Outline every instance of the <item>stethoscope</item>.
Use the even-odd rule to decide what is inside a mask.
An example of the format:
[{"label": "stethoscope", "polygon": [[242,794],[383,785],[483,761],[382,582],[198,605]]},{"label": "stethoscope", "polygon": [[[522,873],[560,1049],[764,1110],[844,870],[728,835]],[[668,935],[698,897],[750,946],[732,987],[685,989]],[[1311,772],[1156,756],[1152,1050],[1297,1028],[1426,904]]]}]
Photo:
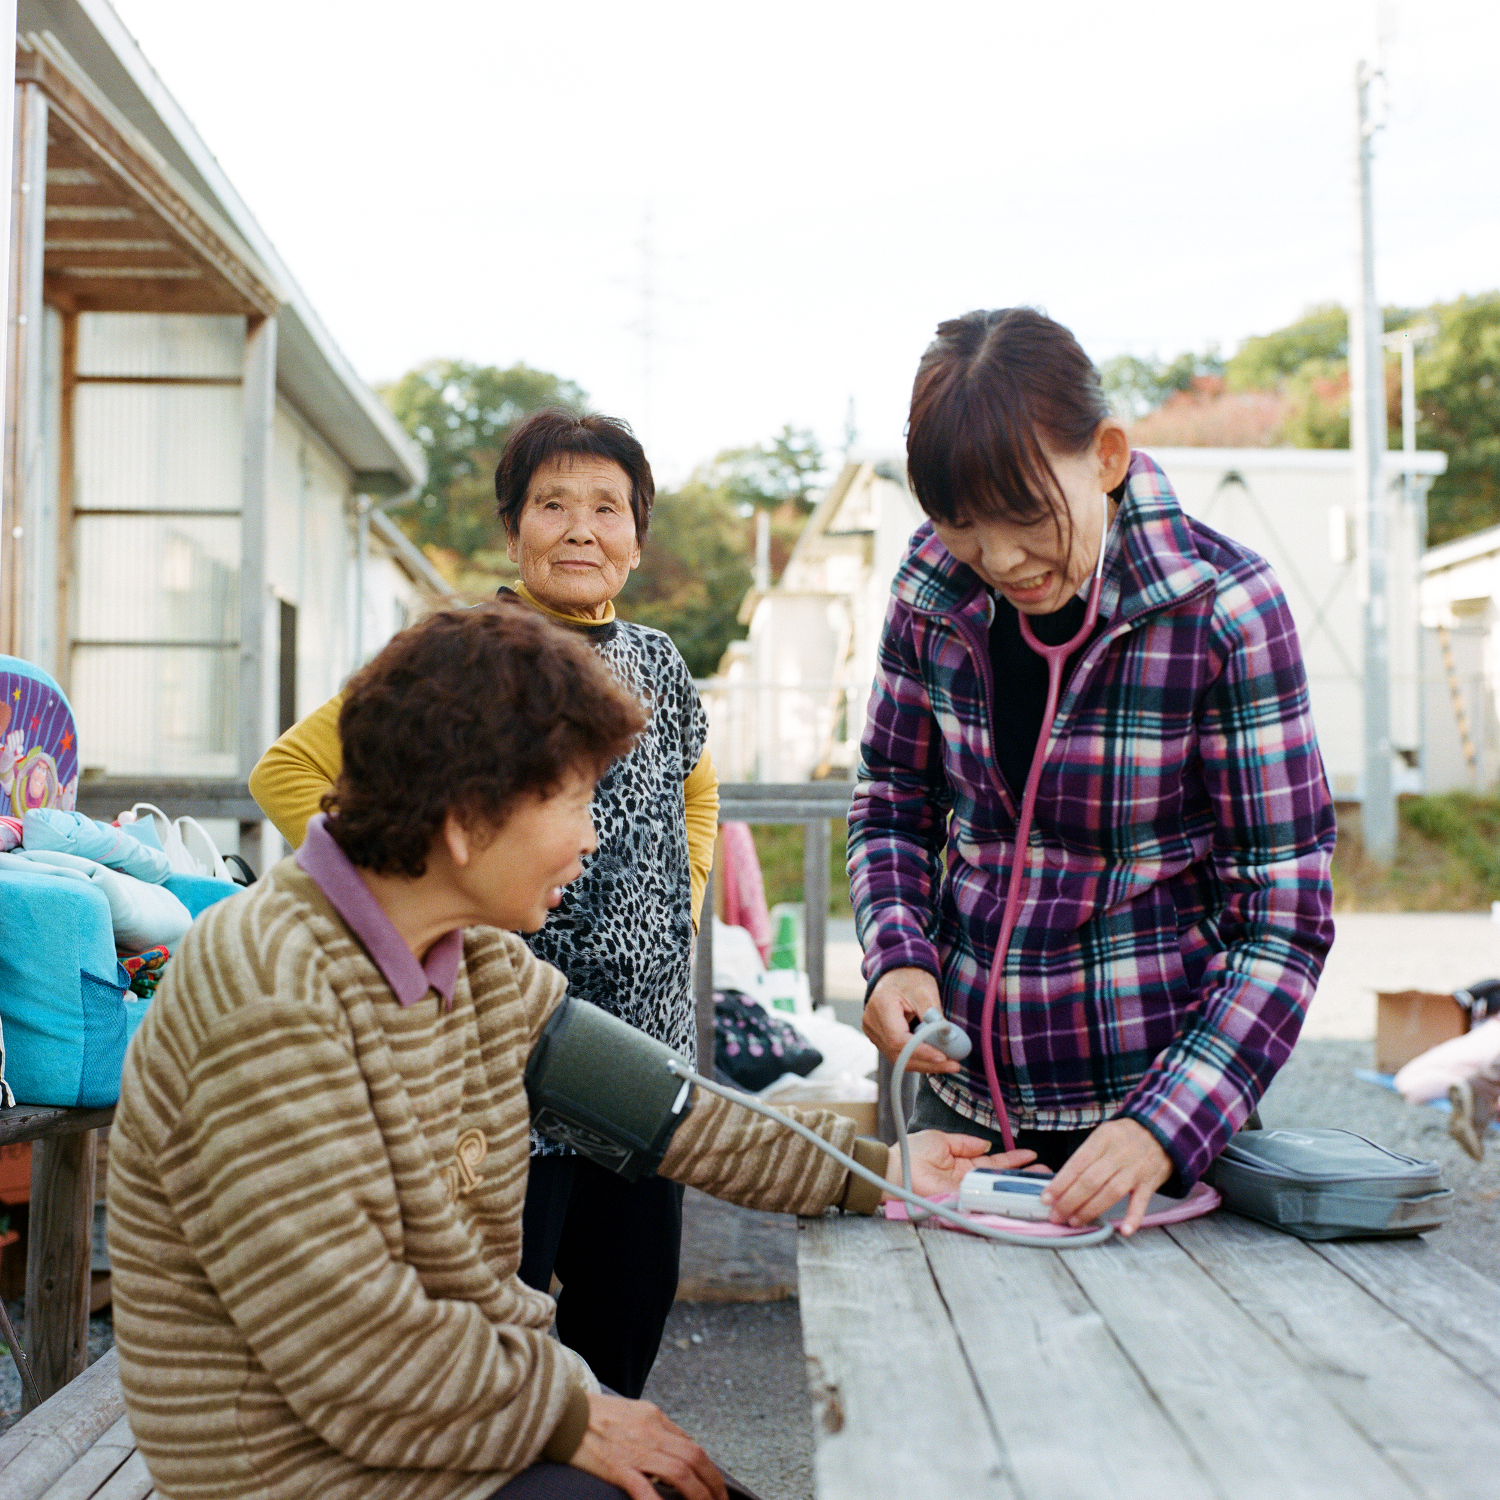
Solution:
[{"label": "stethoscope", "polygon": [[1048,670],[1048,692],[1040,731],[1024,789],[1000,932],[987,985],[980,1023],[980,1048],[992,1104],[1006,1151],[1015,1150],[1014,1138],[1003,1099],[995,1059],[993,1027],[995,1010],[1011,938],[1018,918],[1028,861],[1027,852],[1039,782],[1060,696],[1063,670],[1070,655],[1087,642],[1097,621],[1102,591],[1103,565],[1109,529],[1108,494],[1101,492],[1103,514],[1098,553],[1084,621],[1072,638],[1060,645],[1046,645],[1036,639],[1026,614],[1018,611],[1021,636],[1027,645],[1045,660]]}]

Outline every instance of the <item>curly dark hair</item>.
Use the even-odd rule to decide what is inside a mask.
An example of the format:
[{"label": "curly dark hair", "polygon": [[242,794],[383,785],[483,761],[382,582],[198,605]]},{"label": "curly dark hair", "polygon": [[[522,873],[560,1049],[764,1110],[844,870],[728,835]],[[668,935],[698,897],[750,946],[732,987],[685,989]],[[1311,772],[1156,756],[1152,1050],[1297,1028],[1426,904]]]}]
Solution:
[{"label": "curly dark hair", "polygon": [[599,414],[581,414],[568,408],[546,408],[525,419],[512,433],[502,453],[495,476],[498,516],[508,536],[515,537],[531,480],[539,467],[567,455],[591,456],[613,461],[623,470],[630,482],[630,503],[638,544],[646,541],[655,493],[654,477],[642,447],[626,421]]},{"label": "curly dark hair", "polygon": [[519,797],[555,790],[575,767],[596,775],[631,747],[647,715],[583,640],[520,602],[497,602],[472,608],[443,610],[399,634],[348,683],[341,708],[342,773],[323,801],[331,836],[354,865],[381,873],[418,877],[450,811],[466,825],[500,826]]}]

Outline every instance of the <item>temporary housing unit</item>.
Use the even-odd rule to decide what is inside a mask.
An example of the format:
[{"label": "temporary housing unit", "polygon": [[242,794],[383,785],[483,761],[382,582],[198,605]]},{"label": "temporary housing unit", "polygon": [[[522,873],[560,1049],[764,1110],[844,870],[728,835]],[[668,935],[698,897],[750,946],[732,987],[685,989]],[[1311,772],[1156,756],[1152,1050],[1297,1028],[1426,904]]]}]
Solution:
[{"label": "temporary housing unit", "polygon": [[908,490],[900,460],[848,461],[809,519],[776,586],[747,595],[740,617],[749,627],[748,640],[730,646],[715,677],[700,685],[710,717],[712,754],[722,777],[731,781],[802,781],[814,777],[851,776],[856,763],[890,588],[910,536],[922,517]]},{"label": "temporary housing unit", "polygon": [[1442,678],[1434,695],[1439,701],[1428,713],[1429,786],[1434,790],[1488,790],[1500,783],[1500,722],[1497,718],[1497,696],[1500,690],[1500,532],[1500,525],[1430,549],[1424,559],[1421,595],[1425,650]]},{"label": "temporary housing unit", "polygon": [[[1166,473],[1185,511],[1264,556],[1279,577],[1296,623],[1323,757],[1336,799],[1357,802],[1363,795],[1365,542],[1363,516],[1354,504],[1353,460],[1349,450],[1154,448],[1148,450]],[[1446,467],[1446,454],[1387,452],[1383,472],[1389,495],[1388,613],[1391,723],[1395,786],[1402,791],[1424,790],[1422,746],[1431,697],[1419,626],[1419,591],[1426,488]]]},{"label": "temporary housing unit", "polygon": [[356,376],[231,184],[105,0],[20,0],[18,15],[3,515],[0,519],[0,649],[45,666],[69,691],[77,715],[85,788],[96,803],[168,777],[215,781],[220,810],[248,821],[255,811],[235,789],[275,734],[333,693],[354,666],[447,585],[378,508],[422,483],[424,460],[375,395]]},{"label": "temporary housing unit", "polygon": [[[921,516],[907,490],[899,460],[847,464],[809,521],[777,586],[748,596],[742,618],[749,623],[749,640],[730,647],[717,677],[702,685],[710,712],[715,760],[728,780],[787,780],[851,774],[857,755],[891,581]],[[1344,450],[1166,448],[1153,450],[1187,511],[1265,556],[1280,577],[1297,625],[1325,761],[1338,799],[1358,800],[1363,780],[1363,528],[1354,506],[1352,459]],[[1426,486],[1447,464],[1443,453],[1389,453],[1384,467],[1392,508],[1389,603],[1392,727],[1398,788],[1422,789],[1424,721],[1431,719],[1440,744],[1451,716],[1439,664],[1426,671],[1418,619],[1418,584]]]}]

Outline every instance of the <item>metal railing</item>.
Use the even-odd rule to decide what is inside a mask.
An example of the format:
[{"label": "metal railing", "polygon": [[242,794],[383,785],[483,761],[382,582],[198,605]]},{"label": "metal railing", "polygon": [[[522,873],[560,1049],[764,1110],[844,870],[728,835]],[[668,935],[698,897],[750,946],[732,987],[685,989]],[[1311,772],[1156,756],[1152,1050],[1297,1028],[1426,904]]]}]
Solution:
[{"label": "metal railing", "polygon": [[[742,821],[755,824],[800,823],[805,826],[804,861],[805,956],[814,1006],[825,1003],[827,983],[826,968],[829,893],[830,819],[847,819],[853,792],[852,782],[827,781],[803,783],[720,783],[719,822]],[[715,871],[711,869],[700,922],[695,963],[695,996],[699,1066],[711,1070],[714,1056],[713,1009],[713,916],[715,912]]]},{"label": "metal railing", "polygon": [[241,778],[210,778],[162,775],[100,776],[79,781],[76,809],[92,817],[109,820],[138,802],[150,802],[175,815],[185,815],[200,819],[211,818],[258,824],[265,817],[249,793],[247,782]]}]

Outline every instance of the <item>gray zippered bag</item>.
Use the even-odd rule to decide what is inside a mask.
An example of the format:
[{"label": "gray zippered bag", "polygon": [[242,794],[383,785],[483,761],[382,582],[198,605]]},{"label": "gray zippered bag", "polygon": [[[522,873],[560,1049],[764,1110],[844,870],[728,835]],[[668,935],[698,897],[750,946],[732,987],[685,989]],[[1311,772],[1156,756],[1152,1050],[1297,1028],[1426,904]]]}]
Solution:
[{"label": "gray zippered bag", "polygon": [[1241,1131],[1205,1173],[1205,1178],[1221,1195],[1227,1208],[1307,1240],[1410,1236],[1442,1226],[1453,1192],[1443,1187],[1438,1164],[1397,1154],[1352,1132],[1333,1128],[1307,1127]]}]

